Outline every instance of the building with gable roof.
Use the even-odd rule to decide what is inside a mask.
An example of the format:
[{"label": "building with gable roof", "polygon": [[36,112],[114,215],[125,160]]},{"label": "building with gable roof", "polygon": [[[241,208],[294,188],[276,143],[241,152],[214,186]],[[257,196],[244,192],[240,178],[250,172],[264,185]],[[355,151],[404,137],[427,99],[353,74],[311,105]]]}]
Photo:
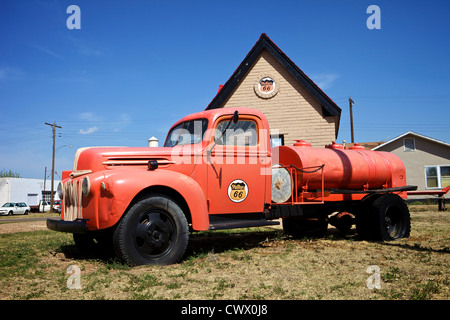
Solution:
[{"label": "building with gable roof", "polygon": [[271,140],[273,146],[282,145],[292,145],[295,140],[306,140],[316,147],[323,147],[338,137],[341,109],[281,50],[275,44],[264,32],[248,54],[225,84],[220,86],[218,92],[206,109],[237,107],[249,107],[262,111],[268,119],[271,130]]}]

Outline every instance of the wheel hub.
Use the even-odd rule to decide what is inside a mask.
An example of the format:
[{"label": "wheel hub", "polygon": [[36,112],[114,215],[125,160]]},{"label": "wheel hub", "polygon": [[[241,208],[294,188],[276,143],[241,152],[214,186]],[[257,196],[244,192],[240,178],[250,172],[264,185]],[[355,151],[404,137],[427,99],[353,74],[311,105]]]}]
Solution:
[{"label": "wheel hub", "polygon": [[385,225],[387,233],[393,238],[397,238],[398,234],[401,229],[401,220],[393,210],[389,210],[389,211],[385,217]]},{"label": "wheel hub", "polygon": [[137,250],[141,252],[141,254],[149,256],[155,256],[162,255],[169,250],[172,243],[172,237],[174,228],[171,220],[164,212],[150,212],[142,215],[136,228],[135,245]]},{"label": "wheel hub", "polygon": [[153,239],[158,240],[160,236],[160,233],[158,231],[154,231],[152,234]]}]

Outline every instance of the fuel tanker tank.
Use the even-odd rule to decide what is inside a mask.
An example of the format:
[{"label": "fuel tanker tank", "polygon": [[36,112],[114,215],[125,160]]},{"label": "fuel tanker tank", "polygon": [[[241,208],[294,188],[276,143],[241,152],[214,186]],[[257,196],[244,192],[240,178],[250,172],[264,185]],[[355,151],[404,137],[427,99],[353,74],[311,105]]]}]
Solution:
[{"label": "fuel tanker tank", "polygon": [[322,189],[322,180],[324,189],[355,190],[366,190],[402,187],[406,185],[406,176],[404,164],[396,155],[388,152],[365,150],[365,148],[357,144],[347,149],[341,145],[334,142],[324,148],[311,147],[310,143],[300,140],[292,146],[282,146],[272,149],[275,160],[278,155],[278,163],[282,166],[273,166],[273,188],[275,179],[286,173],[286,168],[294,168],[297,190],[307,190]]}]

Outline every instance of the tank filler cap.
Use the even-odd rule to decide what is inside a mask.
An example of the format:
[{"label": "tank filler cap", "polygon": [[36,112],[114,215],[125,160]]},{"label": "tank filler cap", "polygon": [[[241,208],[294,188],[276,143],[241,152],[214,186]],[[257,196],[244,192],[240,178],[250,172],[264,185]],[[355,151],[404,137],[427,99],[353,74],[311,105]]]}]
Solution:
[{"label": "tank filler cap", "polygon": [[310,147],[312,146],[311,143],[307,142],[303,140],[293,140],[297,142],[294,143],[294,146],[301,147]]},{"label": "tank filler cap", "polygon": [[348,149],[353,150],[365,150],[365,147],[360,145],[360,144],[357,143],[353,143],[355,144]]},{"label": "tank filler cap", "polygon": [[343,145],[341,144],[339,144],[334,141],[332,141],[332,144],[325,146],[325,148],[336,149],[344,149]]}]

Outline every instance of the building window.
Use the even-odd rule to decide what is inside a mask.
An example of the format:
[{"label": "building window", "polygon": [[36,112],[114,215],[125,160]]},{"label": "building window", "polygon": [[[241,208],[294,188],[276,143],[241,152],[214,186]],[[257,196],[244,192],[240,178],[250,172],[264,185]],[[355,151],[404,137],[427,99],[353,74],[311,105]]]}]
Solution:
[{"label": "building window", "polygon": [[415,139],[413,138],[405,138],[404,140],[403,138],[404,146],[404,151],[414,151],[416,150],[415,143]]},{"label": "building window", "polygon": [[[42,191],[42,199],[43,201],[47,201],[50,202],[51,200],[51,191]],[[56,193],[55,191],[54,194]]]},{"label": "building window", "polygon": [[450,186],[450,165],[448,166],[426,166],[425,168],[426,184],[426,188],[429,189],[438,189]]},{"label": "building window", "polygon": [[275,135],[270,135],[271,148],[284,145],[284,135],[282,134],[279,134]]},{"label": "building window", "polygon": [[450,186],[450,166],[440,166],[441,183],[441,187],[444,188]]}]

